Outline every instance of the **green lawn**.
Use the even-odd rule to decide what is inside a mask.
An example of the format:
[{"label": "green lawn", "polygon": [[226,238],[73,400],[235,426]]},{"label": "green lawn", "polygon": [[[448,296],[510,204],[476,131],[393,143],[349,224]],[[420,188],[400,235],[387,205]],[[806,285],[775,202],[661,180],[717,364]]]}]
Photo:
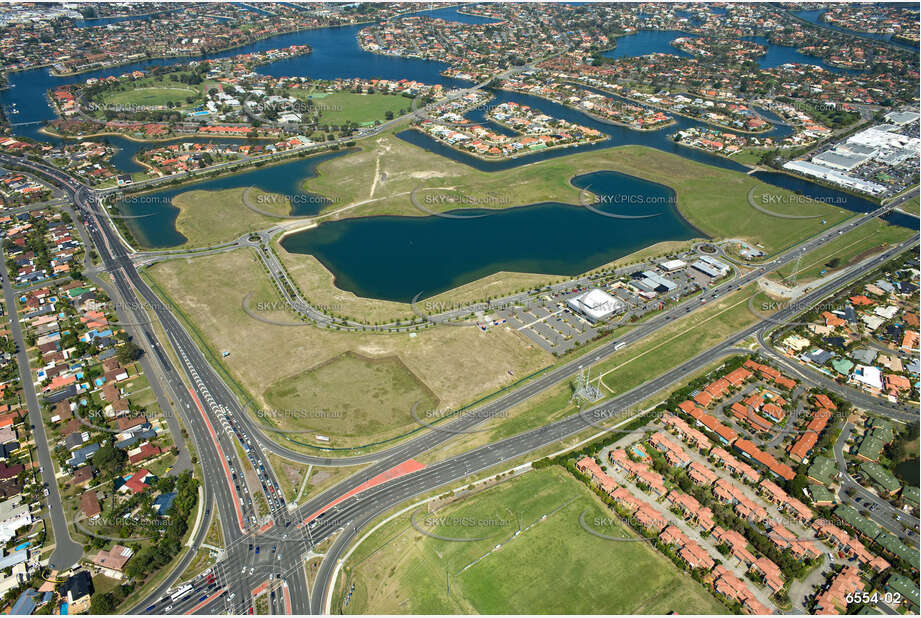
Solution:
[{"label": "green lawn", "polygon": [[387,111],[392,112],[394,117],[401,115],[400,110],[407,112],[411,109],[412,99],[403,96],[377,93],[373,94],[365,94],[346,92],[325,93],[300,89],[291,89],[291,95],[302,100],[310,98],[319,114],[319,124],[341,125],[350,122],[359,124],[377,121],[385,122]]},{"label": "green lawn", "polygon": [[[608,542],[586,532],[580,525],[579,516],[586,511],[586,521],[614,516],[584,485],[558,468],[531,472],[483,491],[435,513],[417,513],[416,522],[419,527],[450,538],[486,538],[470,542],[450,542],[426,536],[410,526],[408,514],[381,528],[358,548],[344,571],[356,588],[346,613],[483,614],[664,614],[671,611],[694,614],[717,614],[727,612],[707,591],[645,542]],[[612,536],[636,537],[620,526],[604,530]],[[520,523],[523,533],[512,538]]]},{"label": "green lawn", "polygon": [[[472,196],[498,196],[505,199],[479,203],[478,207],[511,207],[549,201],[579,204],[580,192],[569,182],[574,176],[600,170],[612,170],[666,185],[676,190],[679,212],[701,232],[715,238],[738,238],[760,244],[770,254],[783,250],[853,215],[846,210],[818,202],[804,203],[790,192],[771,186],[743,173],[701,164],[680,156],[641,146],[622,146],[540,161],[503,171],[484,172],[413,146],[388,132],[369,140],[360,141],[360,151],[321,163],[318,176],[305,182],[307,190],[334,198],[334,202],[322,213],[331,218],[377,215],[421,216],[425,214],[412,205],[409,194],[420,188],[452,187],[454,191]],[[814,219],[784,219],[768,215],[749,206],[746,195],[754,187],[756,196],[771,195],[771,210],[782,214],[819,215]],[[446,203],[441,209],[457,208]]]},{"label": "green lawn", "polygon": [[[804,255],[798,269],[796,281],[800,283],[813,280],[866,258],[871,254],[882,251],[888,246],[902,241],[912,235],[913,231],[907,228],[891,225],[880,219],[876,219],[866,223],[854,230],[845,233],[815,250]],[[795,264],[791,264],[779,269],[771,275],[772,279],[784,281],[793,273]]]},{"label": "green lawn", "polygon": [[725,297],[704,309],[699,309],[687,319],[681,320],[662,328],[653,335],[597,364],[592,369],[593,377],[602,376],[602,383],[608,389],[608,393],[622,393],[661,373],[664,368],[678,365],[725,339],[729,334],[738,331],[755,322],[759,318],[748,308],[748,302],[756,292],[756,287],[752,284]]},{"label": "green lawn", "polygon": [[919,205],[921,202],[918,197],[914,197],[904,203],[899,207],[900,209],[913,214],[918,215],[920,210]]}]

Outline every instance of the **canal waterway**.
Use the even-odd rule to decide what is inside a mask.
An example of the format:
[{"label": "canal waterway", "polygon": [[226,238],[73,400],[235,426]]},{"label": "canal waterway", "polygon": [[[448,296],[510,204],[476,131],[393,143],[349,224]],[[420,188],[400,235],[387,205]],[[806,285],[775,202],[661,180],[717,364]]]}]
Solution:
[{"label": "canal waterway", "polygon": [[[701,236],[678,213],[673,200],[665,200],[657,217],[645,219],[611,219],[578,206],[544,203],[493,212],[487,217],[463,220],[434,217],[370,217],[331,222],[286,238],[283,244],[290,251],[314,254],[335,275],[338,286],[364,296],[406,301],[420,292],[430,295],[502,270],[534,272],[561,275],[578,273],[655,243]],[[408,79],[454,87],[468,84],[440,76],[444,63],[367,53],[358,46],[356,35],[364,24],[298,32],[278,36],[215,55],[221,57],[293,45],[310,44],[313,53],[265,65],[257,71],[274,76],[296,75],[322,79],[341,77]],[[269,192],[298,197],[294,214],[312,215],[323,203],[303,191],[303,180],[316,175],[316,165],[345,153],[338,152],[201,182],[147,196],[123,200],[119,206],[126,215],[149,215],[151,207],[160,209],[157,215],[124,220],[143,247],[160,248],[179,246],[186,240],[174,227],[178,211],[170,202],[177,194],[193,189],[214,190],[253,186]],[[669,136],[676,131],[701,124],[678,116],[675,125],[654,132],[641,132],[598,121],[570,108],[528,95],[495,90],[493,104],[512,101],[537,108],[551,115],[596,128],[610,137],[600,142],[577,148],[545,151],[510,161],[490,162],[453,150],[412,129],[398,133],[398,137],[427,150],[484,171],[507,169],[559,156],[630,144],[647,146],[721,168],[745,172],[749,169],[729,159],[678,145]],[[12,118],[16,134],[52,142],[59,141],[37,132],[40,125],[55,116],[44,93],[61,85],[189,60],[184,58],[152,60],[70,77],[53,77],[46,68],[9,74],[10,87],[0,93],[0,106],[19,110]],[[574,178],[576,186],[591,186],[596,193],[644,195],[654,200],[671,193],[666,187],[613,172],[598,172]],[[777,172],[758,172],[753,175],[766,183],[824,199],[835,198],[837,204],[858,212],[876,207],[868,201]],[[619,38],[611,57],[635,56],[658,52],[687,55],[670,45],[683,32],[641,32]],[[152,145],[109,136],[108,141],[119,148],[114,163],[127,172],[140,169],[130,160],[138,150]],[[431,16],[470,23],[492,21],[459,13],[452,7],[425,12]],[[897,213],[888,217],[891,222],[916,228],[917,220]],[[768,135],[782,138],[791,129],[778,123]],[[780,62],[783,48],[770,52],[765,62]],[[468,114],[471,119],[488,123],[481,108]],[[807,57],[803,60],[819,65],[820,59]],[[762,112],[768,120],[777,120],[771,113]]]}]

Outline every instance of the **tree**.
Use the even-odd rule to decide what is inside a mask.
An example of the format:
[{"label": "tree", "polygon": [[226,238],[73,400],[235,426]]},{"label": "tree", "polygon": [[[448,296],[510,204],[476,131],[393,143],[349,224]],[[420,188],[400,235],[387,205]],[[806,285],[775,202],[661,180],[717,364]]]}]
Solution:
[{"label": "tree", "polygon": [[116,448],[113,444],[107,443],[100,448],[92,457],[93,464],[100,473],[106,477],[113,478],[120,473],[123,465],[127,458],[126,453],[120,449]]},{"label": "tree", "polygon": [[91,602],[90,613],[95,614],[110,614],[114,613],[117,606],[115,599],[111,592],[107,592],[102,594],[94,594],[91,598]]},{"label": "tree", "polygon": [[141,350],[133,341],[129,340],[119,347],[117,355],[118,361],[122,364],[127,364],[136,360],[140,357]]}]

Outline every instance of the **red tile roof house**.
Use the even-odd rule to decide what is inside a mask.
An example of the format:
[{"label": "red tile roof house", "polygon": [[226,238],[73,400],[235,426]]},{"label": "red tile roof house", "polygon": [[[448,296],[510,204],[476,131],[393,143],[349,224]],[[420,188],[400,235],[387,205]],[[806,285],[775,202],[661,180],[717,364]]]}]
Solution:
[{"label": "red tile roof house", "polygon": [[770,540],[780,549],[790,549],[794,556],[799,559],[808,556],[815,558],[821,555],[822,551],[811,541],[798,540],[797,536],[792,533],[774,520],[771,520],[766,524],[770,531],[767,535]]},{"label": "red tile roof house", "polygon": [[809,432],[801,435],[789,448],[788,454],[791,459],[798,463],[803,463],[817,443],[818,437],[815,433]]},{"label": "red tile roof house", "polygon": [[768,518],[768,514],[766,510],[756,503],[741,495],[738,502],[734,505],[734,509],[740,517],[749,521],[762,522]]},{"label": "red tile roof house", "polygon": [[717,565],[712,572],[714,577],[713,586],[715,591],[729,599],[739,602],[745,612],[751,615],[766,615],[771,613],[770,610],[758,601],[745,583],[721,565]]},{"label": "red tile roof house", "polygon": [[648,531],[659,532],[668,525],[667,517],[652,506],[647,503],[643,502],[633,515],[634,519]]},{"label": "red tile roof house", "polygon": [[710,431],[715,434],[723,444],[728,445],[735,441],[739,435],[733,430],[720,422],[713,416],[695,408],[693,412],[689,413],[695,420],[698,425],[705,427]]},{"label": "red tile roof house", "polygon": [[611,496],[617,504],[621,506],[631,514],[635,512],[643,503],[640,499],[636,497],[627,489],[623,487],[619,487],[611,493]]},{"label": "red tile roof house", "polygon": [[795,477],[795,473],[790,466],[779,462],[772,456],[762,451],[753,443],[744,439],[738,439],[732,444],[736,449],[746,457],[758,462],[766,468],[773,474],[786,480],[791,480]]},{"label": "red tile roof house", "polygon": [[94,491],[88,491],[81,494],[80,505],[80,509],[85,518],[92,520],[97,518],[101,514],[101,509],[96,492]]},{"label": "red tile roof house", "polygon": [[749,425],[757,431],[764,432],[770,432],[773,426],[769,421],[763,418],[739,402],[734,402],[730,408],[730,410],[735,418]]},{"label": "red tile roof house", "polygon": [[679,550],[679,555],[692,569],[701,568],[708,570],[713,569],[715,562],[712,557],[708,554],[706,550],[693,540],[689,539],[686,545]]},{"label": "red tile roof house", "polygon": [[617,482],[603,471],[593,458],[587,456],[576,463],[577,469],[590,476],[595,483],[606,493],[611,494],[618,486]]},{"label": "red tile roof house", "polygon": [[713,397],[706,391],[700,391],[693,397],[694,401],[702,407],[705,408],[709,407],[713,401]]},{"label": "red tile roof house", "polygon": [[723,378],[720,378],[704,388],[705,391],[712,396],[715,401],[723,397],[727,392],[731,385],[729,381]]},{"label": "red tile roof house", "polygon": [[695,519],[698,515],[701,509],[700,503],[697,499],[690,495],[677,490],[672,490],[666,497],[666,501],[677,508],[686,518]]},{"label": "red tile roof house", "polygon": [[135,494],[142,493],[147,490],[149,486],[145,483],[145,479],[152,474],[147,469],[140,469],[127,480],[118,491],[130,491]]},{"label": "red tile roof house", "polygon": [[699,485],[705,486],[709,486],[717,479],[717,475],[707,467],[695,461],[690,464],[688,468],[688,475],[692,481]]},{"label": "red tile roof house", "polygon": [[639,462],[634,462],[628,458],[624,449],[616,449],[609,452],[609,458],[612,464],[625,472],[628,476],[636,478],[637,482],[640,482],[649,487],[652,491],[658,495],[663,495],[666,493],[663,477],[649,468],[646,464]]},{"label": "red tile roof house", "polygon": [[800,501],[786,493],[784,490],[766,478],[761,482],[760,487],[763,495],[767,497],[770,502],[782,505],[785,511],[798,519],[802,523],[807,524],[812,520],[813,514],[810,508]]},{"label": "red tile roof house", "polygon": [[754,375],[749,371],[741,367],[734,370],[725,376],[725,378],[731,385],[738,387]]},{"label": "red tile roof house", "polygon": [[702,530],[709,531],[715,526],[715,522],[713,518],[713,511],[708,507],[703,507],[698,511],[697,518],[697,523]]},{"label": "red tile roof house", "polygon": [[722,465],[731,472],[753,484],[760,481],[761,475],[753,468],[747,464],[737,459],[722,448],[717,447],[710,450],[710,457]]},{"label": "red tile roof house", "polygon": [[126,564],[133,554],[132,550],[121,545],[116,544],[109,551],[100,550],[91,562],[100,570],[103,575],[112,579],[121,579],[123,575],[123,570]]},{"label": "red tile roof house", "polygon": [[784,581],[781,570],[776,564],[766,557],[760,557],[751,566],[752,571],[760,574],[764,577],[764,581],[773,594],[782,589],[784,585]]},{"label": "red tile roof house", "polygon": [[676,443],[669,439],[665,432],[658,431],[650,439],[650,444],[659,450],[664,452],[666,459],[671,466],[678,467],[685,467],[690,463],[691,459],[689,455]]},{"label": "red tile roof house", "polygon": [[646,467],[643,469],[637,470],[636,477],[636,481],[645,485],[655,494],[659,496],[665,495],[667,491],[664,482],[664,477]]},{"label": "red tile roof house", "polygon": [[828,588],[816,597],[816,606],[815,615],[833,615],[844,613],[848,605],[846,597],[849,593],[864,591],[864,584],[857,569],[852,566],[845,566],[832,580]]},{"label": "red tile roof house", "polygon": [[130,464],[134,465],[151,457],[160,455],[162,451],[159,447],[148,442],[146,442],[140,446],[128,451],[128,459]]},{"label": "red tile roof house", "polygon": [[690,540],[676,525],[669,525],[659,534],[659,540],[664,544],[668,546],[682,547]]},{"label": "red tile roof house", "polygon": [[691,427],[682,419],[672,414],[666,413],[663,417],[663,421],[666,426],[670,427],[683,439],[690,445],[705,451],[710,449],[712,444],[708,438],[701,432]]},{"label": "red tile roof house", "polygon": [[744,536],[734,530],[725,530],[719,526],[713,528],[711,535],[721,544],[728,546],[732,555],[738,560],[740,564],[744,564],[748,569],[756,560],[755,556],[748,549],[748,543]]},{"label": "red tile roof house", "polygon": [[724,503],[733,504],[736,502],[736,491],[730,481],[720,477],[712,487],[713,492],[717,499]]}]

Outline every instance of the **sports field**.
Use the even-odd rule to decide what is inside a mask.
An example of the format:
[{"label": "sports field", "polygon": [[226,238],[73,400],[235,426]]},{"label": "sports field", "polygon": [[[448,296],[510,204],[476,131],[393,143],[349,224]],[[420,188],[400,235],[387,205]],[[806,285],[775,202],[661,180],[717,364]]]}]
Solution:
[{"label": "sports field", "polygon": [[98,97],[97,103],[110,106],[123,106],[127,108],[162,107],[167,108],[169,103],[173,103],[173,109],[189,109],[204,102],[203,93],[215,83],[206,81],[198,84],[185,84],[179,81],[174,81],[165,76],[150,76],[123,84],[120,89],[107,90]]},{"label": "sports field", "polygon": [[413,99],[399,95],[383,94],[379,93],[367,94],[348,92],[336,92],[330,93],[297,89],[291,89],[290,94],[295,97],[304,100],[310,99],[319,114],[318,122],[321,126],[328,124],[336,126],[351,122],[358,124],[387,120],[387,111],[392,113],[394,118],[400,115],[400,109],[407,113],[411,108]]},{"label": "sports field", "polygon": [[[414,518],[420,530],[458,541],[435,539],[412,526],[409,513],[383,526],[357,548],[340,577],[356,587],[345,613],[488,614],[602,613],[607,614],[723,613],[727,611],[706,590],[645,542],[606,541],[585,531],[579,521],[584,512],[587,523],[615,516],[582,484],[558,467],[531,472],[501,483],[435,512],[419,511]],[[616,524],[604,528],[607,535],[636,539],[635,534]]]}]

